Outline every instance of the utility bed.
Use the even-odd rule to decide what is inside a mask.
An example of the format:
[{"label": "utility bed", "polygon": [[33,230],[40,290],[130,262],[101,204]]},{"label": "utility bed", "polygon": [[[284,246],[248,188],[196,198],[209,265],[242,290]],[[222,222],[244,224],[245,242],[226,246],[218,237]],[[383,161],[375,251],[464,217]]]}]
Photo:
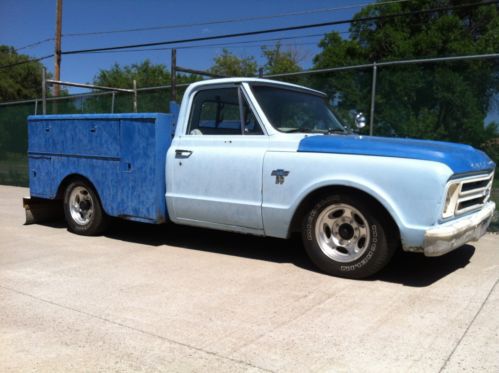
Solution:
[{"label": "utility bed", "polygon": [[173,137],[173,114],[142,113],[135,114],[46,115],[28,117],[28,147],[31,197],[46,199],[61,199],[64,187],[69,180],[76,175],[82,176],[92,183],[100,198],[104,211],[109,215],[127,219],[152,223],[161,223],[167,220],[165,196],[165,165],[166,153]]}]

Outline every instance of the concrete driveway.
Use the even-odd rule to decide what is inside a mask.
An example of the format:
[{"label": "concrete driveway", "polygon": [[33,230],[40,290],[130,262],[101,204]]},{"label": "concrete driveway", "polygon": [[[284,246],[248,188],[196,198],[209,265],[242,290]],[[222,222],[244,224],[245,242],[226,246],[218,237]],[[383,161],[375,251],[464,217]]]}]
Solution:
[{"label": "concrete driveway", "polygon": [[38,371],[54,372],[139,371],[278,371],[295,372],[314,371],[453,372],[460,371],[499,372],[499,236],[490,234],[477,243],[465,246],[441,258],[427,258],[414,254],[399,254],[383,273],[367,281],[346,280],[317,273],[303,252],[298,239],[284,241],[175,226],[151,226],[126,222],[116,223],[105,237],[82,237],[69,233],[63,224],[25,226],[21,198],[28,193],[27,189],[0,186],[0,372]]}]

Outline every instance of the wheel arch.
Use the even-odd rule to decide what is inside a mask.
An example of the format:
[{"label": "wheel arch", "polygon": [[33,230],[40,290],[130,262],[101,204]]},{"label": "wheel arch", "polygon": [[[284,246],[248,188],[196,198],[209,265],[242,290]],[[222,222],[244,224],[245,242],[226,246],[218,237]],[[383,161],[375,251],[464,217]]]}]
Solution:
[{"label": "wheel arch", "polygon": [[64,195],[67,188],[72,182],[79,180],[84,182],[88,184],[94,191],[98,199],[103,211],[107,214],[106,207],[102,202],[102,200],[99,191],[93,182],[87,177],[81,174],[77,173],[73,173],[64,177],[59,184],[56,195],[56,199],[64,200]]},{"label": "wheel arch", "polygon": [[314,203],[324,196],[335,194],[345,194],[365,201],[375,208],[381,215],[389,225],[394,235],[396,235],[398,242],[400,242],[400,230],[399,225],[385,205],[370,193],[352,186],[338,185],[328,185],[319,187],[309,192],[300,202],[294,213],[289,227],[288,236],[293,233],[300,231],[303,218],[307,212],[312,208]]},{"label": "wheel arch", "polygon": [[70,184],[74,181],[79,180],[83,181],[89,184],[94,190],[97,194],[98,195],[99,194],[95,186],[87,176],[86,178],[83,174],[73,173],[66,176],[61,180],[57,189],[56,196],[57,199],[64,199],[64,197],[65,191]]}]

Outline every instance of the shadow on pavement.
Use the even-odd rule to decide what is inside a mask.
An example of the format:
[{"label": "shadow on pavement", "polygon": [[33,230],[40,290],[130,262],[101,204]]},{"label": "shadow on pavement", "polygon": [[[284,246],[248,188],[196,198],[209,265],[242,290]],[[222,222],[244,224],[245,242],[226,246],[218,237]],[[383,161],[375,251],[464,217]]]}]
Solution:
[{"label": "shadow on pavement", "polygon": [[314,266],[309,260],[301,244],[299,235],[288,240],[266,238],[241,234],[171,224],[161,225],[152,225],[118,220],[113,222],[112,227],[105,235],[109,238],[153,246],[169,245],[194,250],[210,252],[225,255],[238,256],[258,260],[269,261],[279,263],[291,263],[305,269],[315,271]]},{"label": "shadow on pavement", "polygon": [[[112,239],[153,246],[170,245],[187,249],[248,258],[279,263],[291,263],[303,269],[319,273],[304,251],[299,234],[288,240],[260,237],[171,224],[161,225],[152,225],[120,220],[115,220],[105,236]],[[475,251],[474,247],[470,245],[465,245],[460,248],[440,257],[429,258],[419,254],[409,253],[400,251],[396,253],[392,260],[384,270],[365,281],[380,281],[396,283],[413,287],[426,287],[468,264]],[[46,225],[55,228],[65,227],[64,222],[56,222]]]},{"label": "shadow on pavement", "polygon": [[455,271],[466,266],[469,262],[475,251],[474,247],[470,245],[465,245],[455,250],[440,257],[426,257],[421,254],[404,252],[402,251],[396,253],[386,268],[381,272],[373,277],[371,280],[376,280],[397,283],[407,286],[416,287],[426,287]]}]

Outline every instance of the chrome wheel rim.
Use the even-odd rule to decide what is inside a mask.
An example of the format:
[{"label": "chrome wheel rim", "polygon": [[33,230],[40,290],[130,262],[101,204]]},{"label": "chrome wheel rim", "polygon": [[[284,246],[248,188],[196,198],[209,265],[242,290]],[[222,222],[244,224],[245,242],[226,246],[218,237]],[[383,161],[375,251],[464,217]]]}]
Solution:
[{"label": "chrome wheel rim", "polygon": [[79,225],[85,225],[89,224],[93,216],[94,212],[94,202],[88,190],[84,187],[78,186],[73,189],[70,194],[69,199],[69,208],[72,219]]},{"label": "chrome wheel rim", "polygon": [[369,246],[370,242],[370,233],[367,220],[361,212],[352,206],[345,204],[335,204],[329,206],[321,212],[316,221],[315,228],[315,233],[318,244],[322,252],[327,256],[335,261],[345,263],[355,261],[363,255]]}]

